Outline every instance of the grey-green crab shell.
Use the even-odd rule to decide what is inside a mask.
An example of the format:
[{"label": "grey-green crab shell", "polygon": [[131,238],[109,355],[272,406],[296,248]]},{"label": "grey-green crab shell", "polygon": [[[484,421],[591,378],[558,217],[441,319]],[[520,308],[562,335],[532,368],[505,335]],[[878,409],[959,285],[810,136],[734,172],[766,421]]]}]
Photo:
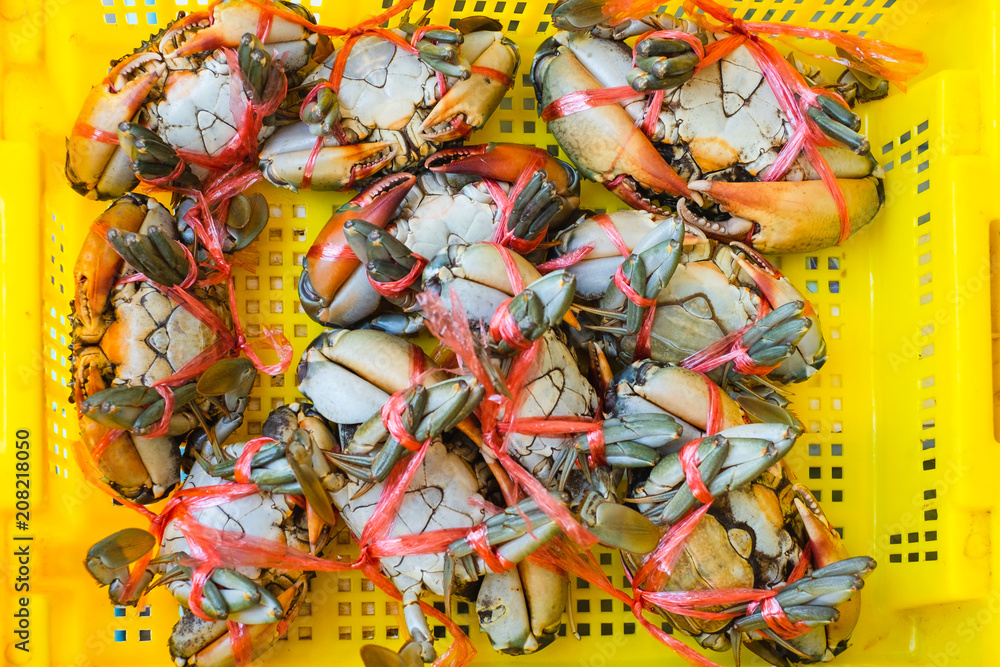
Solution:
[{"label": "grey-green crab shell", "polygon": [[[432,258],[449,245],[463,244],[492,240],[497,222],[497,205],[481,180],[475,177],[428,172],[420,174],[395,216],[393,234],[413,252],[426,258]],[[501,184],[501,188],[507,188],[507,184]]]}]

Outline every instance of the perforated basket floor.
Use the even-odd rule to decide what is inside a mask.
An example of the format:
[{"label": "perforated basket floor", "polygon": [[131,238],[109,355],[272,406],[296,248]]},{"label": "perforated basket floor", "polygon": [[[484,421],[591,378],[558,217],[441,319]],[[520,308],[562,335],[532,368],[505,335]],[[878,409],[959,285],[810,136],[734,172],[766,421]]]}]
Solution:
[{"label": "perforated basket floor", "polygon": [[[887,207],[875,222],[842,247],[778,261],[781,270],[808,292],[823,320],[831,359],[818,377],[797,389],[794,407],[809,429],[790,458],[795,470],[821,500],[852,552],[873,554],[881,565],[863,592],[864,612],[851,650],[839,659],[841,665],[978,665],[995,663],[1000,593],[993,579],[996,498],[991,309],[991,249],[998,247],[994,198],[997,154],[996,3],[992,0],[746,0],[731,3],[740,17],[785,21],[876,36],[927,50],[932,66],[907,92],[861,109],[874,150],[887,169]],[[86,547],[99,537],[141,520],[83,482],[67,449],[76,436],[75,415],[67,402],[69,307],[72,268],[84,231],[104,206],[72,194],[63,177],[63,142],[88,87],[100,81],[109,59],[125,53],[191,3],[160,0],[0,0],[0,139],[2,242],[2,489],[13,489],[16,431],[29,431],[31,483],[29,529],[18,531],[14,491],[2,493],[4,544],[2,639],[8,664],[83,666],[168,665],[166,638],[179,613],[176,603],[158,591],[143,610],[112,608],[81,567]],[[300,261],[313,236],[345,197],[326,194],[297,195],[261,186],[272,207],[256,273],[238,276],[239,308],[251,331],[263,325],[283,330],[299,352],[321,330],[302,313],[295,297]],[[399,610],[358,573],[319,576],[289,634],[262,663],[273,667],[358,663],[357,650],[366,640],[400,646]],[[680,664],[679,659],[643,634],[623,607],[579,581],[573,588],[573,613],[582,639],[566,638],[523,663],[571,665]],[[536,112],[526,64],[550,27],[544,1],[428,0],[432,21],[485,12],[500,18],[521,47],[523,65],[511,94],[476,140],[520,141],[554,148]],[[30,535],[30,653],[14,649],[12,630],[18,570],[11,554]],[[266,378],[255,391],[246,427],[252,436],[270,409],[296,398],[293,369],[285,377]],[[322,22],[350,26],[389,3],[307,0]],[[477,632],[475,615],[460,605],[457,618],[480,648],[478,664],[506,663]],[[594,209],[619,205],[599,188],[586,187],[585,203]],[[618,583],[623,583],[618,560],[601,551],[600,565]]]}]

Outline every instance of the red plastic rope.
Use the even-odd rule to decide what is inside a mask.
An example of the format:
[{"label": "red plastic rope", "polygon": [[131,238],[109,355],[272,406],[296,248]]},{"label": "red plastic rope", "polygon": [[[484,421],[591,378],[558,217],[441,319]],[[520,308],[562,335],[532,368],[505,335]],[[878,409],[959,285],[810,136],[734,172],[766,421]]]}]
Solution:
[{"label": "red plastic rope", "polygon": [[502,71],[482,66],[471,65],[471,70],[472,74],[482,76],[486,78],[495,80],[502,84],[505,88],[509,88],[512,86],[513,82],[512,78]]},{"label": "red plastic rope", "polygon": [[374,290],[384,297],[389,298],[394,298],[399,296],[406,291],[417,282],[424,268],[429,263],[427,259],[413,252],[411,256],[416,260],[408,273],[402,278],[396,281],[380,282],[373,279],[369,273],[368,279]]},{"label": "red plastic rope", "polygon": [[343,244],[324,243],[311,246],[307,253],[307,258],[328,261],[347,261],[356,262],[360,260],[348,244]]},{"label": "red plastic rope", "polygon": [[484,522],[468,533],[465,538],[467,542],[473,550],[484,562],[489,569],[498,574],[506,572],[516,567],[517,563],[509,561],[494,550],[488,542],[487,524]]},{"label": "red plastic rope", "polygon": [[113,144],[117,145],[119,141],[117,134],[100,129],[88,124],[83,121],[78,119],[75,123],[71,131],[72,135],[77,136],[94,141],[107,144]]},{"label": "red plastic rope", "polygon": [[402,421],[402,414],[406,407],[405,389],[392,395],[383,406],[380,412],[383,423],[391,435],[410,452],[417,452],[423,444],[412,436],[406,428]]},{"label": "red plastic rope", "polygon": [[250,477],[252,469],[252,460],[254,455],[265,445],[278,442],[270,437],[261,436],[246,442],[242,451],[236,462],[234,472],[234,478],[237,483],[243,484],[247,484],[251,483]]},{"label": "red plastic rope", "polygon": [[714,499],[704,482],[698,466],[701,462],[698,452],[699,445],[703,442],[703,438],[696,438],[685,444],[679,452],[679,458],[686,482],[695,498],[703,504],[710,504]]},{"label": "red plastic rope", "polygon": [[543,274],[559,270],[566,269],[580,262],[596,248],[595,243],[588,243],[565,255],[553,259],[540,264],[535,265],[536,270]]},{"label": "red plastic rope", "polygon": [[489,326],[489,332],[494,341],[503,342],[511,348],[520,351],[525,351],[532,345],[532,341],[528,340],[521,331],[516,320],[508,308],[514,297],[504,300],[495,312]]},{"label": "red plastic rope", "polygon": [[641,296],[630,284],[630,280],[625,277],[622,267],[624,265],[619,265],[613,277],[613,282],[631,302],[640,307],[648,309],[645,314],[639,331],[637,335],[633,356],[634,360],[649,358],[651,353],[650,348],[651,331],[654,319],[657,304],[656,299],[649,299]]}]

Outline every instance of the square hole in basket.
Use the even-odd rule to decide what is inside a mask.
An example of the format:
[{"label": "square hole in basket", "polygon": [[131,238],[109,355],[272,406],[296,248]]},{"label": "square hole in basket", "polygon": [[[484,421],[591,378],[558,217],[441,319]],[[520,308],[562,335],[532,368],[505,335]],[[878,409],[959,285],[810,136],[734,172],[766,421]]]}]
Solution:
[{"label": "square hole in basket", "polygon": [[269,278],[270,289],[273,290],[279,291],[283,289],[283,278],[279,276],[273,276]]},{"label": "square hole in basket", "polygon": [[455,607],[456,613],[460,615],[469,613],[469,604],[465,602],[458,602]]},{"label": "square hole in basket", "polygon": [[443,626],[435,626],[433,629],[433,633],[436,639],[441,639],[445,638],[446,634],[446,628]]},{"label": "square hole in basket", "polygon": [[311,627],[298,627],[298,640],[312,640],[313,633]]},{"label": "square hole in basket", "polygon": [[606,600],[601,600],[600,608],[602,613],[609,613],[613,612],[613,601],[609,599],[604,599]]},{"label": "square hole in basket", "polygon": [[352,612],[352,606],[351,602],[338,602],[338,615],[343,616],[350,616]]},{"label": "square hole in basket", "polygon": [[399,628],[396,626],[386,626],[386,632],[385,637],[390,640],[399,638]]},{"label": "square hole in basket", "polygon": [[120,629],[118,630],[114,630],[113,635],[115,642],[125,642],[127,638],[126,630]]},{"label": "square hole in basket", "polygon": [[821,456],[821,444],[808,444],[808,450],[809,456]]},{"label": "square hole in basket", "polygon": [[151,641],[151,629],[139,629],[139,642],[146,642]]},{"label": "square hole in basket", "polygon": [[363,626],[361,630],[362,640],[373,640],[375,637],[375,630],[374,626]]},{"label": "square hole in basket", "polygon": [[393,616],[399,613],[399,605],[397,601],[387,601],[385,604],[385,614],[388,616]]},{"label": "square hole in basket", "polygon": [[307,336],[308,329],[307,325],[301,324],[294,324],[294,337],[303,338]]},{"label": "square hole in basket", "polygon": [[303,617],[307,617],[311,616],[311,602],[302,604],[298,613],[298,616]]},{"label": "square hole in basket", "polygon": [[[343,592],[351,592],[351,580],[347,578],[338,578],[337,582],[338,584],[338,591]],[[346,534],[345,530],[342,534]]]},{"label": "square hole in basket", "polygon": [[365,592],[370,592],[374,591],[374,585],[372,581],[366,578],[362,578],[361,583],[361,590]]},{"label": "square hole in basket", "polygon": [[284,387],[285,381],[284,375],[277,375],[272,377],[271,378],[271,387]]},{"label": "square hole in basket", "polygon": [[254,291],[259,289],[259,276],[247,276],[245,281],[246,289],[249,291]]},{"label": "square hole in basket", "polygon": [[352,630],[350,626],[340,626],[338,630],[338,638],[341,640],[351,640],[352,636]]},{"label": "square hole in basket", "polygon": [[371,616],[375,615],[375,602],[361,602],[361,614],[365,616]]},{"label": "square hole in basket", "polygon": [[581,613],[585,613],[590,612],[590,600],[582,599],[577,601],[577,612]]}]

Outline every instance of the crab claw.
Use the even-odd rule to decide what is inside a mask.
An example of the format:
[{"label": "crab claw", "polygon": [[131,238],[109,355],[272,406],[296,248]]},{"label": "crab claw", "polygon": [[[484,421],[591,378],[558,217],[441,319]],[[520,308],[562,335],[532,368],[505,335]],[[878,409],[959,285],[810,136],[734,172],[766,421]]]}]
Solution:
[{"label": "crab claw", "polygon": [[[834,246],[839,242],[841,231],[840,217],[836,204],[825,183],[819,180],[729,183],[718,181],[695,181],[690,184],[691,190],[704,194],[732,216],[728,221],[710,222],[696,216],[685,216],[685,221],[698,227],[709,234],[735,240],[749,239],[755,249],[764,254],[809,252]],[[847,203],[852,234],[866,225],[875,217],[885,201],[883,184],[881,178],[837,179]]]},{"label": "crab claw", "polygon": [[307,255],[305,267],[299,283],[300,300],[308,315],[321,324],[347,326],[371,313],[381,298],[369,285],[365,268],[354,256],[330,258],[322,253],[327,248],[349,248],[343,229],[348,220],[359,219],[384,228],[416,182],[412,174],[401,173],[391,175],[375,183],[345,205],[338,209],[317,236],[311,250]]},{"label": "crab claw", "polygon": [[600,105],[563,116],[550,110],[552,103],[568,95],[601,89],[605,87],[585,66],[568,43],[572,40],[563,33],[544,41],[536,55],[533,70],[536,92],[543,109],[542,118],[548,122],[549,129],[583,175],[604,185],[631,206],[655,213],[663,212],[650,199],[659,196],[693,196],[686,183],[663,158],[625,109],[619,104]]},{"label": "crab claw", "polygon": [[[805,526],[812,550],[813,568],[818,569],[849,558],[849,554],[841,541],[839,534],[831,526],[817,500],[804,486],[797,484],[793,486],[796,496],[794,503]],[[844,649],[858,621],[860,613],[860,597],[856,594],[838,606],[840,613],[839,620],[826,626],[828,649],[835,655]]]},{"label": "crab claw", "polygon": [[585,31],[602,24],[606,23],[612,19],[614,14],[610,13],[607,0],[562,0],[552,11],[552,23],[558,30]]},{"label": "crab claw", "polygon": [[265,145],[261,153],[259,166],[266,179],[273,184],[297,192],[299,188],[308,187],[314,190],[343,190],[352,187],[356,182],[367,178],[377,173],[393,161],[397,149],[388,142],[377,142],[341,145],[331,136],[321,138],[322,144],[314,158],[310,177],[306,178],[306,168],[319,139],[310,133],[307,124],[300,123],[287,126],[275,133]]},{"label": "crab claw", "polygon": [[300,20],[293,21],[286,18],[291,12],[284,3],[274,2],[276,12],[268,11],[263,3],[240,0],[226,0],[213,7],[211,25],[202,29],[176,49],[171,55],[181,57],[225,47],[234,48],[239,45],[244,34],[257,32],[260,25],[267,20],[269,26],[265,43],[276,44],[300,41],[306,38],[307,34],[304,23],[315,23],[308,14],[300,12]]},{"label": "crab claw", "polygon": [[[155,52],[143,51],[124,58],[114,66],[103,83],[92,88],[85,101],[67,142],[65,173],[73,189],[91,199],[108,199],[125,195],[138,181],[129,165],[129,156],[111,138],[116,136],[118,125],[133,119],[166,70],[162,57]],[[105,141],[93,135],[102,133],[109,138]]]},{"label": "crab claw", "polygon": [[498,143],[490,143],[441,150],[424,161],[427,168],[435,172],[473,175],[515,184],[525,171],[540,163],[535,169],[545,171],[549,181],[553,182],[561,196],[579,196],[579,177],[575,169],[566,163],[552,156],[543,149],[516,144]]},{"label": "crab claw", "polygon": [[106,241],[100,230],[114,228],[127,232],[137,232],[145,221],[147,214],[155,211],[157,215],[170,216],[169,212],[156,202],[142,195],[132,193],[118,199],[96,219],[93,227],[86,237],[74,268],[75,295],[74,300],[74,337],[87,344],[93,344],[101,340],[107,325],[103,317],[113,285],[119,276],[124,260]]},{"label": "crab claw", "polygon": [[445,142],[465,137],[473,130],[481,128],[494,112],[509,89],[519,65],[519,53],[515,44],[499,32],[481,31],[466,36],[461,48],[461,55],[472,63],[472,73],[469,78],[455,82],[419,126],[418,133],[428,141]]}]

